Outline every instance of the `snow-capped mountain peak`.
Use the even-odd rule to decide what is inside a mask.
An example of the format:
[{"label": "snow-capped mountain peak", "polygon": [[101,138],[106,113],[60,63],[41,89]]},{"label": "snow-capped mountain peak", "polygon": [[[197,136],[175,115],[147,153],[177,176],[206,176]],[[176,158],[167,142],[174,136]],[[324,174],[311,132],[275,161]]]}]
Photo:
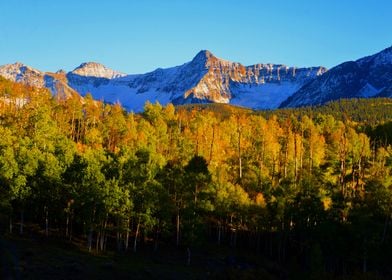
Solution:
[{"label": "snow-capped mountain peak", "polygon": [[41,87],[45,86],[42,78],[44,73],[38,70],[17,61],[16,63],[0,66],[0,75],[10,80],[17,82],[21,82],[31,86]]},{"label": "snow-capped mountain peak", "polygon": [[378,53],[357,60],[343,63],[329,70],[321,66],[300,68],[280,64],[262,63],[247,66],[219,58],[207,50],[202,50],[190,61],[179,66],[164,69],[160,68],[145,74],[129,75],[110,69],[100,63],[92,62],[83,63],[71,72],[46,73],[20,63],[9,64],[0,67],[0,75],[12,80],[39,87],[48,87],[55,95],[68,96],[76,91],[83,96],[87,93],[91,93],[95,99],[113,103],[120,102],[127,110],[141,111],[146,101],[154,102],[158,101],[163,105],[170,102],[175,104],[196,103],[228,103],[258,109],[272,109],[282,106],[294,107],[299,106],[320,104],[339,98],[385,96],[392,96],[392,46]]},{"label": "snow-capped mountain peak", "polygon": [[206,66],[210,66],[211,64],[212,63],[222,59],[219,59],[215,56],[208,50],[200,50],[192,60],[192,63],[195,64],[201,64]]},{"label": "snow-capped mountain peak", "polygon": [[83,63],[72,71],[71,73],[76,75],[88,77],[104,78],[111,79],[126,76],[126,74],[111,69],[102,64],[94,62],[86,62],[84,63]]},{"label": "snow-capped mountain peak", "polygon": [[16,73],[21,74],[26,72],[29,71],[37,73],[42,73],[42,72],[29,66],[24,64],[20,62],[16,62],[12,64],[8,64],[1,66],[0,67],[0,71],[3,73],[15,74]]},{"label": "snow-capped mountain peak", "polygon": [[263,108],[273,109],[302,86],[327,71],[322,67],[299,68],[276,64],[258,64],[247,66],[219,58],[207,50],[202,50],[190,61],[179,66],[164,69],[160,68],[148,73],[135,75],[127,75],[108,68],[100,63],[92,62],[83,63],[72,71],[66,74],[62,71],[55,73],[34,72],[30,71],[19,74],[8,69],[3,75],[11,77],[15,80],[34,85],[48,88],[55,94],[66,96],[73,90],[77,91],[83,96],[87,93],[91,93],[95,99],[110,102],[119,102],[129,110],[141,111],[146,101],[154,102],[158,101],[162,104],[172,103],[176,104],[195,103],[229,103],[258,109]]}]

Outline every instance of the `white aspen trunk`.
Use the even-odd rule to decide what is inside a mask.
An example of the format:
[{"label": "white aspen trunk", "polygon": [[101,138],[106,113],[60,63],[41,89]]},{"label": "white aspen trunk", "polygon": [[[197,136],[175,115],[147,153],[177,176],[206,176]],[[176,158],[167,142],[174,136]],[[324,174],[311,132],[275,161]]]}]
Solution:
[{"label": "white aspen trunk", "polygon": [[116,239],[117,247],[117,251],[121,251],[122,242],[121,238],[122,238],[120,231],[120,220],[121,219],[117,218],[117,222]]},{"label": "white aspen trunk", "polygon": [[88,247],[90,253],[92,249],[92,245],[93,231],[93,225],[95,218],[94,220],[95,214],[95,207],[94,207],[92,215],[92,221],[91,221],[89,233],[88,238]]},{"label": "white aspen trunk", "polygon": [[[95,248],[98,253],[99,247],[99,246],[101,235],[101,229],[97,231],[96,241]],[[102,228],[102,225],[101,226]]]},{"label": "white aspen trunk", "polygon": [[125,251],[128,251],[129,243],[129,237],[130,225],[130,221],[128,218],[127,223],[127,228],[125,240]]},{"label": "white aspen trunk", "polygon": [[133,248],[133,252],[136,253],[137,249],[137,241],[139,233],[141,219],[139,215],[138,223],[136,229],[135,235]]},{"label": "white aspen trunk", "polygon": [[103,251],[104,251],[105,244],[106,232],[107,222],[107,218],[106,218],[102,228],[102,231],[100,241],[100,250]]},{"label": "white aspen trunk", "polygon": [[90,226],[88,238],[88,248],[89,252],[91,252],[92,246],[92,242],[93,228],[92,223]]}]

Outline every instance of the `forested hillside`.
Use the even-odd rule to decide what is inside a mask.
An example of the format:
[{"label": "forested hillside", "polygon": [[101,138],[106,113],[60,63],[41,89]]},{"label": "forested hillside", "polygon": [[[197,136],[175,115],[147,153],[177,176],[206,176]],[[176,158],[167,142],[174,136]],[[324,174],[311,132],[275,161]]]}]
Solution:
[{"label": "forested hillside", "polygon": [[286,118],[291,115],[302,116],[306,115],[311,116],[317,116],[318,114],[331,115],[336,119],[342,121],[354,121],[363,126],[372,126],[392,121],[392,98],[361,98],[363,99],[355,98],[351,99],[342,99],[330,102],[322,106],[313,106],[298,108],[289,108],[270,111],[259,111],[263,116],[267,118],[272,115],[276,115],[280,118]]},{"label": "forested hillside", "polygon": [[[391,278],[392,242],[391,222],[392,208],[392,150],[388,137],[391,133],[390,110],[377,108],[390,108],[390,98],[352,103],[344,101],[321,108],[260,113],[230,107],[226,110],[167,106],[147,103],[142,114],[127,114],[120,105],[110,105],[94,100],[88,94],[83,100],[77,97],[65,99],[52,97],[48,90],[34,88],[0,79],[0,230],[2,234],[26,235],[26,229],[36,228],[45,236],[56,236],[69,240],[80,239],[91,252],[115,251],[137,251],[148,243],[158,251],[162,244],[187,249],[191,262],[191,252],[196,248],[211,244],[246,250],[269,259],[284,269],[290,276],[322,278],[343,275],[347,277],[361,273],[382,278]],[[362,107],[380,114],[359,113]]]}]

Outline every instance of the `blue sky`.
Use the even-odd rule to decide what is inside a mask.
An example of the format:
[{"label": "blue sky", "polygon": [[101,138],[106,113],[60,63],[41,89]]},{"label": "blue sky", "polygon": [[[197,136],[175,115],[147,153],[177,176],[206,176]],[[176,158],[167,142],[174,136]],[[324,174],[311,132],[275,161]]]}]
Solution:
[{"label": "blue sky", "polygon": [[178,65],[190,60],[202,49],[208,49],[217,56],[228,60],[237,61],[247,65],[257,63],[281,63],[289,65],[302,66],[322,65],[330,67],[347,60],[353,60],[363,56],[372,54],[392,45],[392,1],[388,0],[267,0],[141,0],[137,1],[127,0],[70,0],[64,1],[42,0],[0,0],[0,65],[19,61],[44,71],[55,71],[61,68],[71,70],[84,61],[97,61],[117,70],[129,73],[143,73],[159,67],[168,67]]}]

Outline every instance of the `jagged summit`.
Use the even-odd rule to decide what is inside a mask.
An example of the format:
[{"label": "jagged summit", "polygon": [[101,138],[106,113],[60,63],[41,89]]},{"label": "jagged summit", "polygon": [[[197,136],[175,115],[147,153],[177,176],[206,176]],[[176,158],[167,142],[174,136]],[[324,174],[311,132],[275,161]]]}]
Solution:
[{"label": "jagged summit", "polygon": [[271,109],[277,107],[280,103],[306,83],[325,72],[325,68],[319,67],[303,68],[287,67],[283,65],[271,64],[258,64],[247,66],[219,58],[208,50],[202,50],[190,61],[182,65],[164,69],[159,68],[149,73],[133,75],[127,75],[109,68],[102,64],[95,62],[86,62],[77,67],[72,71],[65,74],[64,72],[51,73],[37,72],[37,75],[31,75],[29,71],[21,73],[13,71],[5,71],[4,77],[8,75],[18,81],[39,86],[45,86],[55,93],[67,92],[71,89],[77,91],[83,96],[87,93],[91,93],[95,99],[104,100],[108,102],[119,102],[129,110],[141,111],[146,101],[154,102],[159,101],[162,105],[171,102],[175,104],[198,103],[229,103],[249,107],[256,109],[265,108]]},{"label": "jagged summit", "polygon": [[234,62],[223,59],[216,56],[211,52],[208,50],[200,50],[202,51],[198,52],[191,62],[191,63],[196,64],[200,64],[208,68],[209,67],[218,67],[234,65],[239,63]]},{"label": "jagged summit", "polygon": [[11,64],[6,64],[2,66],[0,66],[0,69],[4,69],[18,71],[25,71],[29,70],[31,71],[38,72],[42,73],[42,72],[32,67],[27,65],[20,62],[16,62]]},{"label": "jagged summit", "polygon": [[16,62],[11,64],[7,64],[7,65],[15,67],[28,67],[28,66],[20,62],[16,61]]},{"label": "jagged summit", "polygon": [[207,50],[202,50],[200,51],[199,51],[193,59],[192,58],[191,64],[197,64],[205,66],[203,67],[207,67],[211,64],[211,60],[215,61],[220,60],[209,51]]},{"label": "jagged summit", "polygon": [[217,58],[208,50],[203,50],[199,51],[193,59],[193,61],[206,61],[211,58]]},{"label": "jagged summit", "polygon": [[38,70],[19,62],[16,62],[12,64],[7,64],[0,67],[0,75],[10,80],[17,82],[21,82],[28,85],[32,86],[43,87],[44,83],[43,79],[44,73]]},{"label": "jagged summit", "polygon": [[80,65],[74,69],[71,73],[76,75],[89,77],[104,78],[111,79],[126,76],[126,74],[111,69],[106,67],[105,65],[95,62],[85,62]]},{"label": "jagged summit", "polygon": [[61,71],[54,73],[42,72],[21,63],[17,63],[0,66],[0,75],[15,81],[36,86],[49,88],[53,93],[68,96],[76,91],[83,96],[87,93],[91,93],[95,99],[111,102],[120,102],[127,110],[141,111],[146,101],[154,102],[158,101],[163,105],[170,102],[176,104],[199,103],[228,103],[256,109],[272,109],[282,106],[298,106],[319,104],[339,98],[382,96],[392,96],[392,46],[376,54],[353,61],[343,63],[330,70],[320,66],[299,68],[287,66],[282,64],[262,63],[246,66],[240,63],[226,60],[217,57],[208,50],[200,50],[192,60],[181,65],[164,69],[160,68],[145,74],[128,75],[111,69],[102,64],[94,62],[83,63],[72,71],[67,73]]}]

